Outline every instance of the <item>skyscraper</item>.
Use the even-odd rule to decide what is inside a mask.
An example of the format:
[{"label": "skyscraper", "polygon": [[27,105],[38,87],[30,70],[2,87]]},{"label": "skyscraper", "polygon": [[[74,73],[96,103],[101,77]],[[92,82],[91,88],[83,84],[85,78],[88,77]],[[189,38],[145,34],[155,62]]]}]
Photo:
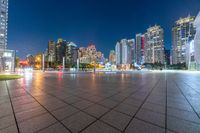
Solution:
[{"label": "skyscraper", "polygon": [[181,18],[178,20],[176,22],[172,29],[172,61],[173,64],[184,63],[186,63],[186,48],[188,43],[190,43],[190,41],[194,39],[195,31],[194,24],[195,17],[191,16],[189,16],[185,18]]},{"label": "skyscraper", "polygon": [[83,47],[79,48],[79,57],[80,63],[84,63],[88,64],[93,63],[103,63],[104,57],[103,53],[99,51],[97,51],[96,46],[93,44],[89,44],[88,47],[84,48],[86,47]]},{"label": "skyscraper", "polygon": [[132,48],[131,43],[130,45],[129,40],[125,39],[122,39],[119,43],[118,41],[115,48],[116,56],[116,64],[120,67],[126,67],[126,69],[128,65],[130,68],[130,64],[132,64],[131,54],[132,52],[131,53]]},{"label": "skyscraper", "polygon": [[196,18],[194,24],[196,28],[196,32],[194,40],[194,57],[196,64],[196,70],[200,70],[200,11]]},{"label": "skyscraper", "polygon": [[56,61],[56,43],[53,41],[49,41],[48,44],[48,62],[51,62],[52,63]]},{"label": "skyscraper", "polygon": [[145,53],[144,51],[145,55],[145,63],[159,63],[164,64],[165,59],[164,52],[164,31],[159,25],[155,25],[155,26],[148,28],[147,31],[144,36],[145,38],[145,40],[143,40],[145,43]]},{"label": "skyscraper", "polygon": [[131,48],[131,55],[130,60],[131,58],[131,64],[134,64],[135,62],[135,39],[129,39],[128,42],[128,44]]},{"label": "skyscraper", "polygon": [[58,39],[56,46],[56,59],[57,63],[60,63],[58,64],[62,63],[63,59],[63,57],[65,57],[66,48],[67,42],[67,41],[62,39]]},{"label": "skyscraper", "polygon": [[144,38],[145,40],[144,36],[144,34],[143,36],[140,32],[140,34],[136,34],[136,43],[135,48],[136,58],[135,56],[136,60],[135,58],[137,64],[140,65],[142,65],[144,62],[144,50],[145,42]]},{"label": "skyscraper", "polygon": [[1,0],[0,3],[0,49],[6,49],[7,45],[7,33],[8,17],[8,0]]},{"label": "skyscraper", "polygon": [[66,47],[66,57],[65,55],[66,59],[66,63],[69,64],[76,64],[77,63],[78,55],[78,49],[76,44],[72,42],[70,42]]},{"label": "skyscraper", "polygon": [[7,47],[7,35],[8,19],[8,0],[0,0],[0,71],[14,71],[15,65],[15,51],[11,50],[8,50]]}]

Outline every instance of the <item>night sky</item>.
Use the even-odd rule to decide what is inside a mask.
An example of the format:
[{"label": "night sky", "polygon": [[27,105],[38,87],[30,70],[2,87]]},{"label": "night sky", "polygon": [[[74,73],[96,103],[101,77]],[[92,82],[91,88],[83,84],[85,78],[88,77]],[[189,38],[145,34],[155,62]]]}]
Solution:
[{"label": "night sky", "polygon": [[186,17],[188,14],[196,16],[200,9],[200,0],[128,0],[9,0],[9,13],[8,36],[8,48],[18,50],[17,55],[24,59],[27,54],[34,54],[43,51],[47,48],[48,40],[57,40],[57,38],[62,38],[74,42],[79,46],[87,46],[89,42],[96,44],[97,49],[103,52],[107,57],[110,50],[115,48],[116,42],[121,39],[126,38],[130,39],[135,38],[135,34],[140,33],[144,33],[148,27],[157,24],[161,25],[164,29],[165,35],[165,47],[170,50],[171,46],[171,29],[175,21],[181,17]]}]

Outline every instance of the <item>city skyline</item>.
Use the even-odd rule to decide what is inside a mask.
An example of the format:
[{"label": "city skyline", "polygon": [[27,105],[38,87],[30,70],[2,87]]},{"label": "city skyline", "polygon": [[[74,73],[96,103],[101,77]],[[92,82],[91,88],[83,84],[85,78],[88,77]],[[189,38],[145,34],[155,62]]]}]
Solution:
[{"label": "city skyline", "polygon": [[[165,47],[170,50],[172,42],[172,34],[171,29],[175,22],[181,17],[185,17],[189,14],[192,16],[196,16],[199,10],[200,3],[196,0],[188,1],[170,1],[164,2],[156,0],[152,2],[146,1],[141,2],[131,1],[118,2],[110,0],[109,2],[90,1],[90,0],[84,2],[78,1],[74,2],[70,1],[67,2],[62,0],[58,2],[48,1],[48,3],[43,1],[38,4],[39,1],[25,1],[23,0],[19,2],[10,1],[9,8],[9,22],[8,28],[9,32],[8,37],[8,48],[19,50],[18,55],[24,58],[28,54],[34,54],[40,51],[44,51],[46,48],[49,40],[55,40],[58,38],[63,38],[74,42],[79,46],[86,46],[90,43],[94,43],[98,49],[104,53],[107,58],[110,50],[114,48],[116,41],[122,38],[135,38],[136,33],[144,33],[147,28],[156,24],[164,28],[165,43]],[[140,9],[136,5],[143,5]],[[33,12],[33,8],[37,7],[37,10]],[[66,6],[71,4],[71,7]]]}]

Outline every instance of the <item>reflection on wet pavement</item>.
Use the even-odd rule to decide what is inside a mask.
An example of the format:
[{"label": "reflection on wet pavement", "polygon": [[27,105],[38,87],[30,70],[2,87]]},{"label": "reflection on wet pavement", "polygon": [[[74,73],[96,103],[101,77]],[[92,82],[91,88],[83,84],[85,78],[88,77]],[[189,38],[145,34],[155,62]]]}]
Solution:
[{"label": "reflection on wet pavement", "polygon": [[52,73],[34,72],[36,73],[28,73],[21,79],[9,81],[0,81],[0,133],[8,132],[11,133],[19,132],[23,133],[40,132],[46,133],[53,132],[66,133],[71,132],[75,133],[79,132],[90,133],[109,133],[113,132],[134,133],[132,132],[141,133],[145,132],[156,133],[168,132],[189,133],[195,133],[200,132],[200,73],[182,72],[148,72],[98,73],[94,74],[90,73],[74,74],[67,74],[62,72]]}]

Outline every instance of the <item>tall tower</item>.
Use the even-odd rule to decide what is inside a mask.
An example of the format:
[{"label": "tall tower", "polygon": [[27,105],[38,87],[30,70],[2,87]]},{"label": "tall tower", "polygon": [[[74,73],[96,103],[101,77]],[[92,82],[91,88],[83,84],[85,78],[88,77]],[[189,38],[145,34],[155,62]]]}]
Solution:
[{"label": "tall tower", "polygon": [[185,18],[181,18],[178,20],[176,22],[172,29],[172,61],[173,64],[184,63],[186,63],[186,55],[187,45],[190,41],[194,39],[195,32],[194,23],[195,17],[189,16]]},{"label": "tall tower", "polygon": [[115,48],[116,56],[116,63],[117,65],[121,65],[124,64],[122,65],[132,64],[132,58],[131,60],[132,55],[131,51],[133,46],[132,46],[134,41],[133,40],[133,39],[128,40],[126,39],[122,39],[119,43],[118,41]]},{"label": "tall tower", "polygon": [[164,54],[164,31],[160,26],[156,25],[155,26],[148,28],[146,33],[145,34],[145,62],[148,63],[159,63],[164,64],[165,59]]},{"label": "tall tower", "polygon": [[0,0],[0,49],[6,49],[7,47],[7,33],[8,17],[8,0]]},{"label": "tall tower", "polygon": [[200,70],[200,11],[196,18],[194,22],[194,24],[196,28],[196,33],[194,39],[194,55],[196,63],[196,69],[199,70]]}]

